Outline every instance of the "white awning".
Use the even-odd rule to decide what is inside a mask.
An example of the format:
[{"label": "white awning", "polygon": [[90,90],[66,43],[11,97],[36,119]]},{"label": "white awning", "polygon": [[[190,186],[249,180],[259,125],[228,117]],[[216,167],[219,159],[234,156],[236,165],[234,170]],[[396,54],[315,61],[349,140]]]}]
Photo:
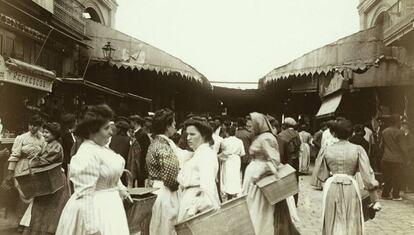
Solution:
[{"label": "white awning", "polygon": [[0,55],[0,81],[14,84],[44,91],[48,92],[52,91],[53,83],[56,78],[55,72],[47,70],[39,66],[34,65],[18,60],[11,58],[4,58]]},{"label": "white awning", "polygon": [[339,106],[342,99],[342,93],[338,93],[322,101],[321,107],[320,108],[316,116],[317,117],[329,116],[334,114]]}]

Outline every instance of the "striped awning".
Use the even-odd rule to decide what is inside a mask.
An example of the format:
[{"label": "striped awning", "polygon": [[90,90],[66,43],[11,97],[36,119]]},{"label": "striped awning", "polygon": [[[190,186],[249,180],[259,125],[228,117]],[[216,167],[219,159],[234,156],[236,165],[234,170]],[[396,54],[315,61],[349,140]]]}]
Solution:
[{"label": "striped awning", "polygon": [[337,71],[341,72],[344,70],[361,71],[377,65],[382,60],[396,60],[403,61],[404,53],[403,49],[396,47],[386,47],[381,38],[377,34],[375,27],[367,30],[361,31],[320,48],[310,52],[302,56],[283,66],[274,69],[259,80],[259,87],[264,88],[267,83],[281,79],[291,77],[312,76],[316,74],[327,74],[333,71]]},{"label": "striped awning", "polygon": [[163,74],[178,74],[185,78],[194,80],[206,86],[212,87],[206,77],[191,66],[179,59],[149,44],[114,29],[92,21],[88,21],[86,27],[88,36],[92,39],[91,43],[93,48],[88,51],[92,61],[103,62],[109,62],[104,59],[102,48],[108,41],[115,50],[114,53],[109,61],[110,65],[120,68],[135,70],[148,70]]}]

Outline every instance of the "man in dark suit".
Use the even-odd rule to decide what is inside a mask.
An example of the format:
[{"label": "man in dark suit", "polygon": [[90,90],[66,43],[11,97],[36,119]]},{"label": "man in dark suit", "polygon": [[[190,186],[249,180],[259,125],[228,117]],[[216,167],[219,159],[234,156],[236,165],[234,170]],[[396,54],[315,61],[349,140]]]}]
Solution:
[{"label": "man in dark suit", "polygon": [[145,119],[144,119],[138,115],[134,115],[130,117],[131,123],[132,128],[133,126],[133,135],[135,138],[135,142],[136,140],[139,145],[140,149],[140,153],[138,154],[133,154],[137,156],[129,156],[135,158],[136,158],[138,166],[139,164],[138,171],[139,172],[132,172],[133,175],[136,175],[139,187],[144,187],[145,185],[145,181],[148,177],[148,171],[146,165],[146,157],[149,145],[150,145],[151,141],[146,130],[143,128],[144,122],[145,124]]},{"label": "man in dark suit", "polygon": [[[384,149],[382,161],[382,166],[384,173],[384,178],[385,184],[382,193],[382,198],[386,199],[390,199],[398,201],[402,200],[402,197],[400,197],[400,193],[402,181],[404,166],[408,163],[407,152],[407,148],[405,134],[400,128],[400,119],[398,115],[392,115],[389,120],[390,126],[385,129],[382,134]],[[392,197],[389,196],[392,190]]]},{"label": "man in dark suit", "polygon": [[[127,133],[130,128],[130,124],[125,121],[119,121],[116,123],[117,133],[117,134],[112,137],[109,146],[112,150],[118,154],[120,154],[125,160],[125,162],[127,162],[130,149],[130,138]],[[125,184],[123,185],[127,185],[127,179],[125,175],[121,176],[121,181]]]},{"label": "man in dark suit", "polygon": [[[281,151],[283,148],[283,153],[281,153],[281,162],[284,164],[288,164],[295,168],[296,172],[296,179],[299,184],[299,154],[300,150],[301,142],[298,132],[294,129],[298,123],[292,118],[289,117],[284,120],[284,124],[286,128],[278,134],[278,144],[280,144],[284,147],[280,147]],[[298,194],[294,195],[296,206],[298,201]]]},{"label": "man in dark suit", "polygon": [[244,148],[245,150],[245,154],[241,159],[241,164],[242,178],[244,181],[244,176],[247,166],[250,162],[251,161],[251,157],[249,153],[249,149],[253,138],[253,134],[251,130],[252,128],[251,119],[247,120],[244,118],[240,118],[239,121],[239,127],[236,132],[235,136],[243,141]]},{"label": "man in dark suit", "polygon": [[62,116],[61,120],[62,130],[62,135],[61,133],[63,151],[64,155],[63,159],[62,166],[65,171],[66,176],[67,175],[68,169],[68,165],[70,162],[72,156],[71,155],[71,151],[76,139],[73,133],[74,130],[76,125],[76,116],[73,114],[66,114]]}]

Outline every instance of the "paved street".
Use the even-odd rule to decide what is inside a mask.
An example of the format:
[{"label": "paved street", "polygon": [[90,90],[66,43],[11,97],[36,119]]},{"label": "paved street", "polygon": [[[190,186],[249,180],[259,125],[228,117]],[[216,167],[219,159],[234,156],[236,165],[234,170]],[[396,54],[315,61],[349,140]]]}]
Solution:
[{"label": "paved street", "polygon": [[[404,196],[411,199],[400,202],[386,200],[382,200],[381,203],[383,208],[381,212],[377,213],[376,218],[365,223],[366,229],[366,234],[388,235],[389,234],[414,234],[414,198],[413,194],[409,194]],[[301,176],[300,183],[300,195],[298,213],[301,220],[300,228],[301,234],[307,235],[320,234],[321,232],[321,215],[322,193],[321,191],[314,190],[309,184],[311,176]]]},{"label": "paved street", "polygon": [[[375,219],[365,223],[367,234],[387,235],[390,234],[394,235],[401,234],[407,235],[414,234],[414,194],[408,194],[403,197],[408,198],[401,202],[389,201],[381,201],[383,207],[382,211],[378,213]],[[301,176],[300,185],[300,195],[298,213],[301,220],[299,227],[301,234],[308,235],[320,234],[321,223],[320,220],[321,213],[322,193],[323,192],[315,190],[309,185],[310,176]],[[0,211],[0,235],[16,235],[15,229],[11,229],[6,220],[2,219],[3,211]]]}]

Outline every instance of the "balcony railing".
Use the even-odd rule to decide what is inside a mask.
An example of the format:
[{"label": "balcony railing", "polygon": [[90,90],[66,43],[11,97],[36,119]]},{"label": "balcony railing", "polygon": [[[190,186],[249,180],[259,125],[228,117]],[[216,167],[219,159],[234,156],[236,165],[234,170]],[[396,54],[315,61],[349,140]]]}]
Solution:
[{"label": "balcony railing", "polygon": [[78,33],[83,34],[85,34],[85,20],[81,17],[85,7],[80,3],[76,0],[55,0],[54,3],[54,17],[62,23],[69,27]]}]

